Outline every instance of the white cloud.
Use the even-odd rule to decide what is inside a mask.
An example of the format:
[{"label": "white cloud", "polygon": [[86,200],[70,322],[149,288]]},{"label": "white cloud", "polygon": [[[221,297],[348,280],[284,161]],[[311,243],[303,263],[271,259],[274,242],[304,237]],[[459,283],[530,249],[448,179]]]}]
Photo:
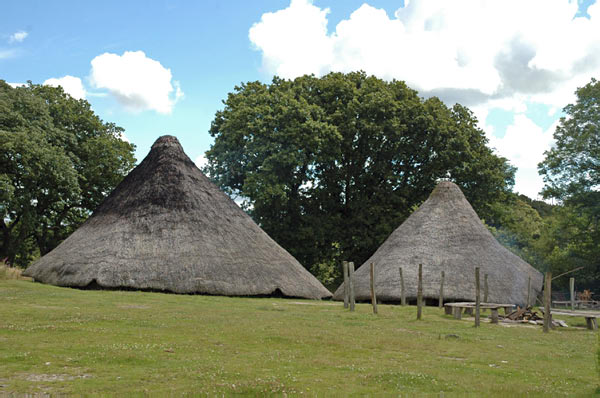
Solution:
[{"label": "white cloud", "polygon": [[[576,17],[579,3],[575,0],[482,0],[476,1],[454,0],[432,0],[408,1],[391,16],[383,10],[364,4],[328,31],[327,26],[329,10],[314,5],[312,0],[291,0],[289,7],[265,15],[249,30],[249,39],[262,56],[264,72],[287,78],[294,78],[306,73],[322,75],[332,71],[348,72],[362,69],[381,78],[402,80],[425,96],[438,96],[449,105],[458,102],[471,108],[500,154],[519,167],[516,178],[516,191],[536,197],[543,184],[537,173],[537,164],[551,144],[554,127],[545,132],[524,114],[528,103],[547,104],[553,112],[575,101],[574,91],[589,82],[591,77],[600,77],[600,0],[595,0],[587,11],[590,18]],[[494,138],[485,122],[490,109],[496,107],[516,113],[515,120],[502,139]]]},{"label": "white cloud", "polygon": [[27,83],[15,83],[7,82],[8,85],[14,88],[20,87],[27,86]]},{"label": "white cloud", "polygon": [[131,143],[130,139],[126,136],[124,132],[120,132],[119,134],[119,138],[123,141],[128,142],[126,143]]},{"label": "white cloud", "polygon": [[194,162],[197,167],[201,169],[208,164],[208,161],[205,155],[203,153],[195,158]]},{"label": "white cloud", "polygon": [[80,78],[67,75],[60,78],[50,78],[43,82],[43,84],[55,87],[61,86],[66,93],[70,95],[77,100],[86,98],[86,91],[84,87]]},{"label": "white cloud", "polygon": [[18,31],[9,36],[9,40],[8,38],[9,43],[19,43],[24,41],[28,36],[28,32],[24,31]]},{"label": "white cloud", "polygon": [[[323,74],[328,70],[333,60],[332,50],[334,40],[327,35],[327,16],[329,9],[322,10],[305,0],[291,0],[290,6],[286,9],[271,13],[263,14],[260,22],[256,23],[250,28],[249,37],[252,43],[263,52],[263,67],[268,71],[284,77],[294,77],[305,74]],[[273,33],[277,33],[277,37],[272,37]]]},{"label": "white cloud", "polygon": [[532,198],[538,198],[538,193],[542,190],[543,182],[537,171],[537,164],[544,160],[544,152],[550,149],[554,142],[553,135],[557,125],[556,122],[545,131],[523,114],[516,114],[513,123],[507,127],[505,135],[501,138],[494,136],[492,129],[487,129],[490,142],[490,146],[496,149],[498,154],[509,159],[510,163],[518,168],[515,178],[515,191],[526,195]]},{"label": "white cloud", "polygon": [[160,113],[167,114],[171,113],[175,104],[183,95],[178,82],[172,79],[171,70],[162,66],[161,63],[148,57],[141,51],[126,51],[122,56],[110,53],[105,53],[94,58],[91,62],[92,67],[90,79],[93,86],[100,89],[107,89],[127,110],[137,112],[145,110],[153,110]]},{"label": "white cloud", "polygon": [[565,103],[558,94],[564,88],[571,92],[575,90],[574,79],[581,76],[586,82],[595,74],[600,74],[600,8],[598,1],[587,9],[591,19],[575,16],[578,10],[576,0],[504,0],[482,0],[475,2],[459,0],[425,0],[410,2],[390,17],[384,10],[364,4],[336,26],[333,32],[327,32],[327,16],[330,9],[321,9],[309,0],[292,0],[288,8],[264,15],[249,31],[249,39],[262,54],[265,71],[290,79],[306,73],[322,74],[332,71],[346,72],[361,69],[382,78],[404,80],[423,94],[437,95],[448,102],[460,102],[468,106],[486,103],[491,100],[530,96],[547,96],[547,103],[562,107]]}]

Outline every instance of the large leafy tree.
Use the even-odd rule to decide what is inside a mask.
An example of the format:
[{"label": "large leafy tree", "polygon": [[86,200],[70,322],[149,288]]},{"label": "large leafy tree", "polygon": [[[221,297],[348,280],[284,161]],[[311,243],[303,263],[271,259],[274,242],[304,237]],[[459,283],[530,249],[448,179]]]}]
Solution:
[{"label": "large leafy tree", "polygon": [[87,101],[73,99],[60,88],[30,84],[23,87],[13,88],[0,79],[0,258],[15,264],[24,266],[36,256],[45,254],[57,245],[77,227],[128,172],[134,165],[133,146],[120,138],[123,130],[111,123],[104,123],[91,109]]},{"label": "large leafy tree", "polygon": [[387,82],[361,72],[347,74],[332,73],[320,78],[304,76],[291,81],[275,77],[270,85],[253,81],[236,87],[224,103],[224,109],[217,112],[210,131],[216,142],[207,153],[208,165],[206,169],[215,182],[232,195],[240,195],[254,218],[270,235],[309,268],[343,257],[361,264],[382,242],[429,194],[439,179],[449,178],[457,182],[482,216],[486,217],[491,211],[487,204],[502,197],[513,183],[514,171],[505,160],[493,154],[472,113],[460,104],[448,109],[437,97],[424,100],[401,81]]},{"label": "large leafy tree", "polygon": [[576,91],[577,101],[564,107],[565,116],[561,118],[554,134],[556,144],[551,150],[547,151],[545,160],[539,164],[539,172],[544,177],[545,185],[543,193],[546,198],[555,198],[566,207],[557,214],[551,229],[553,239],[546,243],[546,251],[551,254],[555,266],[561,264],[573,267],[584,265],[583,280],[600,289],[598,279],[600,272],[600,107],[600,83],[594,79]]}]

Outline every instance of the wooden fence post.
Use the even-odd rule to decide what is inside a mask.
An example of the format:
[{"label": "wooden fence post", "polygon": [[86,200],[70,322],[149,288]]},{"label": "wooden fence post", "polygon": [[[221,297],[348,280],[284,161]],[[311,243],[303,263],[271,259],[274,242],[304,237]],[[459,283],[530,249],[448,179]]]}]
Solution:
[{"label": "wooden fence post", "polygon": [[419,264],[418,273],[418,279],[417,300],[417,318],[419,321],[422,317],[423,294],[422,287],[422,264]]},{"label": "wooden fence post", "polygon": [[405,290],[403,274],[401,266],[399,269],[400,279],[401,297],[401,305],[404,306],[406,305],[406,299]]},{"label": "wooden fence post", "polygon": [[569,281],[570,289],[570,293],[571,309],[574,310],[575,308],[575,280],[572,276]]},{"label": "wooden fence post", "polygon": [[343,268],[344,288],[344,308],[348,308],[349,306],[349,288],[348,267],[348,262],[343,260],[342,264]]},{"label": "wooden fence post", "polygon": [[547,271],[545,275],[544,298],[544,320],[543,329],[544,333],[548,333],[550,329],[552,320],[551,319],[551,287],[552,273]]},{"label": "wooden fence post", "polygon": [[443,271],[442,270],[441,275],[440,291],[439,296],[439,305],[438,303],[439,308],[441,308],[443,307],[444,295],[444,286],[445,272]]},{"label": "wooden fence post", "polygon": [[349,262],[349,292],[350,298],[349,296],[350,304],[349,302],[350,307],[350,311],[354,311],[355,309],[355,301],[354,280],[354,264],[353,262]]},{"label": "wooden fence post", "polygon": [[375,288],[375,264],[371,262],[370,267],[370,282],[371,294],[371,298],[373,309],[373,313],[376,314],[378,313],[377,306],[377,300]]},{"label": "wooden fence post", "polygon": [[475,327],[479,327],[480,325],[480,268],[476,266],[475,271],[476,292],[475,309]]}]

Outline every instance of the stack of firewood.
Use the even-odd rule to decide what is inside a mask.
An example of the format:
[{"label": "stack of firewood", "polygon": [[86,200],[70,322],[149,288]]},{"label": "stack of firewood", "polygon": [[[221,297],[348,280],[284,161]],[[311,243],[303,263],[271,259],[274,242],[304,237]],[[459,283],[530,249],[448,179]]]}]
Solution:
[{"label": "stack of firewood", "polygon": [[[517,307],[517,309],[504,316],[500,316],[503,320],[505,322],[526,323],[543,325],[543,313],[539,315],[536,311],[533,311],[531,306],[524,308]],[[560,320],[552,320],[552,327],[569,327],[564,321]]]},{"label": "stack of firewood", "polygon": [[536,311],[532,311],[532,306],[527,306],[529,307],[523,308],[517,307],[517,309],[510,313],[504,316],[504,318],[514,321],[532,321],[543,320],[543,316],[539,316]]}]

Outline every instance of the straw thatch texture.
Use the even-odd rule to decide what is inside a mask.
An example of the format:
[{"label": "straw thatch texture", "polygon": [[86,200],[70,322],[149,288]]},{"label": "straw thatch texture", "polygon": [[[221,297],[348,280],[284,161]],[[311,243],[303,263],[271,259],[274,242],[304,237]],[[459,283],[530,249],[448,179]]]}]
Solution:
[{"label": "straw thatch texture", "polygon": [[[418,263],[423,264],[423,298],[428,299],[438,299],[442,271],[445,270],[444,296],[447,301],[475,301],[475,267],[479,266],[482,290],[484,274],[488,274],[489,293],[488,302],[509,303],[523,305],[527,299],[528,276],[531,276],[532,301],[542,288],[543,275],[500,244],[486,228],[468,202],[458,186],[450,182],[441,182],[434,190],[426,202],[395,230],[374,254],[355,273],[356,300],[370,300],[369,265],[372,261],[376,266],[376,295],[382,301],[399,302],[401,297],[399,267],[403,269],[407,299],[416,299]],[[343,283],[334,294],[334,300],[343,300]]]},{"label": "straw thatch texture", "polygon": [[329,291],[286,251],[275,242],[257,225],[226,195],[207,179],[185,154],[177,139],[171,136],[163,136],[156,141],[147,157],[123,180],[85,223],[60,245],[28,268],[26,274],[41,282],[62,286],[143,289],[187,293],[246,296],[279,295],[318,299],[332,296]]}]

